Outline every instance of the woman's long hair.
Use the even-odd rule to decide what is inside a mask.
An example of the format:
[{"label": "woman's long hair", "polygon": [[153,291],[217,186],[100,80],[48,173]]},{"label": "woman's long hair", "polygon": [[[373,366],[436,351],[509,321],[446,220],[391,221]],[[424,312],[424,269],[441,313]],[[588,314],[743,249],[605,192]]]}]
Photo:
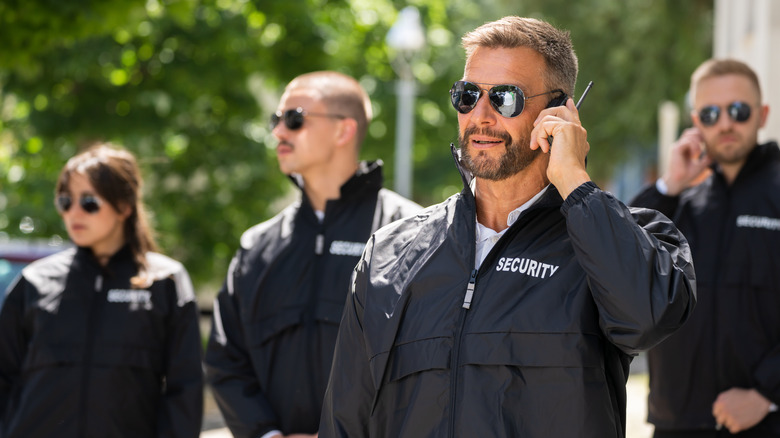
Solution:
[{"label": "woman's long hair", "polygon": [[55,194],[67,191],[71,174],[76,173],[86,176],[99,196],[107,202],[118,212],[125,208],[132,208],[131,214],[124,221],[124,237],[131,250],[138,269],[138,274],[131,279],[131,285],[136,288],[147,288],[152,282],[147,270],[146,252],[158,250],[149,224],[141,197],[142,189],[142,180],[135,157],[129,152],[108,143],[99,143],[71,158],[62,169],[56,185]]}]

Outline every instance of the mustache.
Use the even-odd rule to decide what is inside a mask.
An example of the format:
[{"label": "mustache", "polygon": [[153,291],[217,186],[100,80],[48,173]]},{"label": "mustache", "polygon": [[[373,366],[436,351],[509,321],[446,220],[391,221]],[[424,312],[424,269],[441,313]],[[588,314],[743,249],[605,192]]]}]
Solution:
[{"label": "mustache", "polygon": [[499,139],[503,141],[506,145],[512,143],[512,138],[507,132],[485,127],[480,128],[475,126],[471,126],[464,131],[462,138],[462,140],[467,140],[473,135],[480,135],[494,137]]},{"label": "mustache", "polygon": [[294,149],[294,145],[291,143],[285,140],[281,140],[277,143],[276,147],[282,146],[286,146]]}]

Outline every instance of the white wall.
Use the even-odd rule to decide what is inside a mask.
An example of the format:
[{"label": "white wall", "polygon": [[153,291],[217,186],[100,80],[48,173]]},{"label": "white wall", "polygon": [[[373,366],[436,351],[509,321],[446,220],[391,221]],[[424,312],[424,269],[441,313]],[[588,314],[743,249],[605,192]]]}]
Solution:
[{"label": "white wall", "polygon": [[764,102],[770,105],[769,117],[764,129],[759,132],[759,142],[771,139],[780,141],[780,0],[715,0],[714,51],[714,56],[718,58],[735,58],[747,63],[756,71],[761,85]]}]

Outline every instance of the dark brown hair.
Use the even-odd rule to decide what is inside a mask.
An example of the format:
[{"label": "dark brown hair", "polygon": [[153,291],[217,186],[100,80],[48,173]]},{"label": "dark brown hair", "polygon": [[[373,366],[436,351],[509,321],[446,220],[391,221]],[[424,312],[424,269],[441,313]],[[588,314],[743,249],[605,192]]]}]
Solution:
[{"label": "dark brown hair", "polygon": [[526,47],[532,49],[542,55],[546,63],[546,76],[543,80],[549,89],[561,89],[570,96],[573,96],[578,70],[578,61],[572,46],[569,32],[560,30],[548,23],[537,19],[512,16],[508,16],[498,20],[487,23],[464,35],[462,39],[462,43],[468,59],[478,47],[495,48],[509,48]]},{"label": "dark brown hair", "polygon": [[124,223],[124,237],[131,250],[138,269],[138,275],[131,279],[131,286],[138,288],[148,287],[151,282],[147,270],[146,253],[157,249],[141,197],[142,181],[139,169],[135,158],[130,152],[107,143],[99,143],[78,154],[70,159],[61,171],[56,186],[55,193],[59,194],[68,190],[71,174],[76,173],[86,176],[92,186],[99,196],[107,202],[117,211],[130,207],[131,212]]}]

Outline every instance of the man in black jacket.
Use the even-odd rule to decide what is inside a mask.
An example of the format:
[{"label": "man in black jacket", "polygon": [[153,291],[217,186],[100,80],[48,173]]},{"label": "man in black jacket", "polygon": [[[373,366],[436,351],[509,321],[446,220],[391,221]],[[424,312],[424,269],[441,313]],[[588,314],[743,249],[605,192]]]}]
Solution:
[{"label": "man in black jacket", "polygon": [[708,60],[692,74],[690,91],[693,127],[686,130],[673,147],[668,170],[656,184],[648,187],[632,201],[633,205],[656,208],[673,220],[688,239],[696,262],[699,296],[698,309],[683,328],[648,353],[650,378],[649,421],[655,424],[655,437],[721,437],[739,433],[740,437],[780,437],[780,415],[776,412],[780,397],[780,151],[774,142],[757,145],[757,133],[766,121],[769,106],[763,105],[757,76],[746,64],[734,60]]},{"label": "man in black jacket", "polygon": [[684,323],[695,303],[693,269],[686,241],[670,221],[654,210],[631,210],[591,182],[584,164],[589,145],[573,101],[565,96],[572,95],[578,67],[568,34],[538,20],[510,16],[479,27],[462,38],[467,55],[464,77],[451,88],[451,100],[458,113],[460,150],[452,150],[465,184],[462,192],[416,215],[380,229],[370,240],[356,270],[340,330],[320,427],[320,437],[567,437],[616,438],[625,436],[626,381],[630,359],[637,351],[654,346]]},{"label": "man in black jacket", "polygon": [[322,401],[332,360],[332,353],[352,271],[371,233],[383,225],[416,212],[420,206],[382,187],[381,162],[358,162],[359,148],[365,136],[371,113],[370,99],[356,80],[337,72],[314,72],[297,77],[286,88],[272,121],[273,133],[278,140],[277,154],[281,170],[292,178],[302,190],[302,198],[271,219],[247,230],[241,239],[241,246],[231,263],[226,281],[215,302],[213,325],[205,360],[208,380],[228,426],[235,437],[262,438],[317,433]]}]

